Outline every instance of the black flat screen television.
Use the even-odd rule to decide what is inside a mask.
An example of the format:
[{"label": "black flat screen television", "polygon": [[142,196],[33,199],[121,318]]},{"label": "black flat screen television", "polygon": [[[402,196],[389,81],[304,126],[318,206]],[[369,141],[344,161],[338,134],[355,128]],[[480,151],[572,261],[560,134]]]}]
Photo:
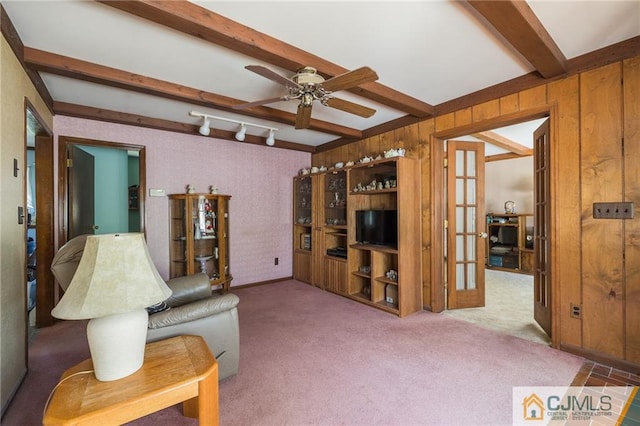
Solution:
[{"label": "black flat screen television", "polygon": [[499,227],[498,240],[499,243],[508,246],[518,246],[518,230],[516,227],[506,226]]},{"label": "black flat screen television", "polygon": [[356,242],[364,244],[370,244],[390,246],[397,246],[397,210],[356,210]]}]

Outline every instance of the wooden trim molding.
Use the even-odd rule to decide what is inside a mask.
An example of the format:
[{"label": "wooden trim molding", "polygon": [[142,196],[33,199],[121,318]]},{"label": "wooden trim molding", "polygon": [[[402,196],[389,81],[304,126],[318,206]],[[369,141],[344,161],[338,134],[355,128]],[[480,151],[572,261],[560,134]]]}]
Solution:
[{"label": "wooden trim molding", "polygon": [[[99,121],[130,125],[180,133],[199,135],[198,130],[198,126],[161,119],[147,117],[115,111],[60,102],[54,102],[54,110],[57,115],[97,120]],[[311,146],[276,139],[275,147],[285,149],[307,152],[315,152],[315,148]],[[216,129],[211,129],[211,133],[207,137],[218,139],[229,140],[236,142],[235,136],[235,132]],[[251,135],[246,135],[245,140],[241,143],[247,143],[259,145],[264,145],[265,141],[263,137]]]},{"label": "wooden trim molding", "polygon": [[640,374],[640,365],[604,354],[580,347],[568,344],[561,344],[559,349],[591,360],[600,363],[637,374]]},{"label": "wooden trim molding", "polygon": [[68,197],[69,199],[68,186],[67,157],[68,147],[72,145],[80,145],[129,150],[135,150],[139,151],[139,186],[140,232],[146,233],[145,214],[146,186],[146,146],[80,138],[64,136],[58,136],[58,184],[59,182],[58,207],[59,212],[58,219],[58,242],[61,247],[68,239]]}]

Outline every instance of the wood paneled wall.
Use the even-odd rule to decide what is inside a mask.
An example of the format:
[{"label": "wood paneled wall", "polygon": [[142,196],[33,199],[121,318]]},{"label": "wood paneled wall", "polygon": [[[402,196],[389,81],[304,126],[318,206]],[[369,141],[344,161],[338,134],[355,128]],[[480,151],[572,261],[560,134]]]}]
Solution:
[{"label": "wood paneled wall", "polygon": [[[421,159],[421,173],[416,178],[422,192],[422,268],[424,309],[442,311],[442,282],[433,282],[441,260],[433,245],[440,244],[438,234],[442,216],[441,207],[430,205],[442,189],[440,153],[443,139],[508,125],[547,115],[551,118],[552,166],[552,221],[551,241],[553,301],[553,346],[596,358],[640,368],[640,99],[640,57],[636,57],[456,111],[380,135],[314,154],[311,162],[316,166],[329,166],[339,161],[355,161],[367,155],[375,156],[391,148],[405,147],[408,156]],[[633,220],[592,219],[593,202],[633,201],[636,212]],[[581,319],[570,316],[572,305],[581,306]]]}]

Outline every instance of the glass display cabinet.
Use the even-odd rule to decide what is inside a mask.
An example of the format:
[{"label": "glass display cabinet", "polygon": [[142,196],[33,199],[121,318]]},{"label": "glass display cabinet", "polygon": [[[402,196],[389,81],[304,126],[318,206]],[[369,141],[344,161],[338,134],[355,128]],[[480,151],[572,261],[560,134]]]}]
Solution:
[{"label": "glass display cabinet", "polygon": [[323,202],[324,208],[324,234],[325,248],[323,268],[324,276],[323,284],[325,289],[345,296],[347,292],[347,219],[347,170],[337,170],[325,173],[324,196]]},{"label": "glass display cabinet", "polygon": [[203,272],[207,274],[212,286],[220,286],[224,292],[228,291],[232,278],[229,261],[229,201],[232,196],[213,194],[173,194],[168,196],[169,200],[170,230],[170,278],[178,277]]},{"label": "glass display cabinet", "polygon": [[294,223],[293,242],[294,253],[293,254],[293,274],[294,278],[304,282],[311,283],[312,279],[311,264],[313,220],[312,213],[313,210],[314,194],[311,176],[307,175],[294,178],[293,185],[294,185],[293,216]]}]

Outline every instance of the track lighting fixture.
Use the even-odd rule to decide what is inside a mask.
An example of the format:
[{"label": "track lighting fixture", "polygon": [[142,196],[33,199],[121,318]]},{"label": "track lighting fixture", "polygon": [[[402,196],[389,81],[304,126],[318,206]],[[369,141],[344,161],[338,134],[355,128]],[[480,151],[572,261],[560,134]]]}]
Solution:
[{"label": "track lighting fixture", "polygon": [[240,128],[236,134],[235,133],[235,138],[239,141],[244,141],[246,132],[247,129],[245,124],[243,123],[241,123]]},{"label": "track lighting fixture", "polygon": [[210,133],[210,121],[208,117],[203,117],[203,123],[201,127],[199,129],[199,133],[203,135],[204,136],[208,136]]},{"label": "track lighting fixture", "polygon": [[266,144],[269,146],[273,146],[275,144],[275,140],[274,129],[270,129],[269,132],[269,134],[266,140]]},{"label": "track lighting fixture", "polygon": [[268,137],[266,139],[266,144],[272,147],[275,143],[275,132],[277,128],[255,124],[245,122],[227,118],[210,115],[194,111],[189,112],[189,116],[200,117],[203,119],[203,124],[199,128],[199,133],[207,137],[210,133],[211,120],[218,120],[240,124],[240,129],[236,132],[235,137],[238,141],[244,141],[246,136],[247,126],[256,127],[266,129],[269,131]]}]

